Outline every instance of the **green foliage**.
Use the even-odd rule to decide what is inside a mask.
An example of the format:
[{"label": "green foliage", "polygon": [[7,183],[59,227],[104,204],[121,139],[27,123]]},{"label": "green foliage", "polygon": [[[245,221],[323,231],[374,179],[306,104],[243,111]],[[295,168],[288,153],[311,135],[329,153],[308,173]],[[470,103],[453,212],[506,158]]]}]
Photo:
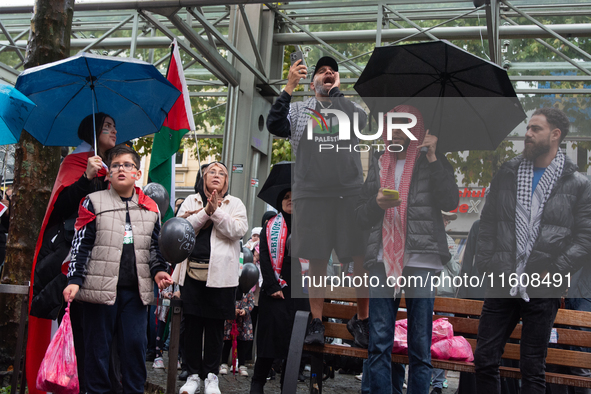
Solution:
[{"label": "green foliage", "polygon": [[495,151],[469,151],[467,156],[465,157],[458,152],[453,152],[445,155],[454,168],[456,177],[460,174],[463,176],[462,184],[467,185],[473,183],[485,187],[489,185],[494,175],[503,163],[513,158],[519,154],[513,150],[513,142],[507,141],[503,141]]},{"label": "green foliage", "polygon": [[272,154],[271,163],[272,165],[282,161],[292,161],[292,149],[291,144],[288,140],[282,139],[274,139],[272,145]]}]

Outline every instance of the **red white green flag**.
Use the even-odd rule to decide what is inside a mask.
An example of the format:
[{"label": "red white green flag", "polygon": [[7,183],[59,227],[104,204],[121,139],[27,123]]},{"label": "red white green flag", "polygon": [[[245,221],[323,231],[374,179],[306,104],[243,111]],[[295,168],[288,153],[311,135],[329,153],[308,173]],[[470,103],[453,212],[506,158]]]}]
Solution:
[{"label": "red white green flag", "polygon": [[176,39],[174,39],[172,46],[172,55],[167,74],[167,80],[173,84],[181,93],[168,115],[160,131],[154,135],[148,178],[150,182],[156,182],[165,187],[169,193],[171,205],[166,213],[161,213],[164,221],[174,216],[175,185],[175,163],[174,156],[179,149],[183,136],[188,132],[195,129],[190,100],[179,51]]}]

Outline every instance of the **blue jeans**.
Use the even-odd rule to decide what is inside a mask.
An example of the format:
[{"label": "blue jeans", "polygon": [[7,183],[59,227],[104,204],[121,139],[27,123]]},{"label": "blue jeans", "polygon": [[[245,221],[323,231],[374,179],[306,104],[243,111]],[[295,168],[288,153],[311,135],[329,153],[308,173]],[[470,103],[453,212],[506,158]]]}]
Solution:
[{"label": "blue jeans", "polygon": [[546,389],[545,378],[545,360],[552,327],[560,304],[560,299],[554,298],[531,298],[528,303],[520,298],[485,298],[479,323],[477,344],[474,361],[478,394],[497,394],[501,392],[500,385],[499,366],[505,345],[517,323],[522,319],[522,331],[520,345],[520,368],[522,376],[521,393],[526,394],[545,394]]},{"label": "blue jeans", "polygon": [[83,324],[85,348],[85,367],[86,391],[90,394],[105,394],[111,392],[111,385],[109,373],[110,347],[115,333],[120,356],[123,392],[127,394],[136,393],[143,393],[147,374],[145,363],[146,343],[147,307],[143,305],[137,289],[118,289],[115,305],[107,305],[84,302]]},{"label": "blue jeans", "polygon": [[[391,358],[394,336],[396,317],[400,301],[400,295],[396,299],[392,299],[393,289],[387,285],[384,264],[376,264],[370,269],[369,276],[379,277],[379,285],[370,287],[369,319],[369,336],[368,359],[364,366],[364,371],[362,381],[362,392],[376,394],[389,393],[402,394],[404,379],[404,365],[391,363]],[[405,288],[408,322],[408,342],[409,374],[407,394],[423,394],[429,392],[432,370],[430,349],[432,334],[432,319],[434,300],[434,293],[427,284],[421,287],[409,287]],[[431,277],[437,272],[433,270],[408,267],[403,270],[403,276],[408,277],[412,276],[419,277],[425,282],[429,282]]]}]

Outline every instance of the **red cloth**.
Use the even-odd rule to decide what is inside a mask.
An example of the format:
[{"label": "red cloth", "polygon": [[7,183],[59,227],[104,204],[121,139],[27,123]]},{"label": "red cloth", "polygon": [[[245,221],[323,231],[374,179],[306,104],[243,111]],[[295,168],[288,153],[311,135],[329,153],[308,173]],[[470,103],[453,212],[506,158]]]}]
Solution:
[{"label": "red cloth", "polygon": [[[423,117],[417,108],[407,105],[401,105],[394,108],[391,112],[410,113],[417,117],[417,124],[409,130],[418,140],[411,140],[406,152],[406,159],[398,190],[401,203],[398,207],[388,209],[385,213],[382,230],[383,250],[383,259],[387,276],[396,279],[402,274],[405,248],[408,196],[414,165],[420,153],[418,148],[423,142],[426,133],[424,128]],[[395,174],[397,159],[397,154],[386,150],[379,160],[380,168],[380,187],[396,190],[395,179]],[[383,140],[387,146],[391,144],[387,139],[387,129],[384,128]],[[394,292],[398,293],[400,288],[396,287]]]},{"label": "red cloth", "polygon": [[[68,155],[61,164],[50,198],[36,246],[31,275],[31,283],[29,295],[29,309],[33,294],[34,273],[38,255],[42,244],[44,233],[57,198],[63,189],[71,185],[79,179],[86,170],[88,158],[94,154],[91,150]],[[26,375],[30,394],[38,394],[43,392],[36,389],[36,380],[38,371],[41,363],[51,339],[51,321],[46,319],[42,319],[29,315],[28,330],[28,338],[26,352]],[[99,172],[99,176],[105,176],[107,171],[103,169]]]}]

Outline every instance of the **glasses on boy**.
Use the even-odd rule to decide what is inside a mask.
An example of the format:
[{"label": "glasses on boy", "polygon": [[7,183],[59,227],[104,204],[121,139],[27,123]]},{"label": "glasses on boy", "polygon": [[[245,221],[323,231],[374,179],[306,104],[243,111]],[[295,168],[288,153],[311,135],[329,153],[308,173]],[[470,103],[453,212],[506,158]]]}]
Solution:
[{"label": "glasses on boy", "polygon": [[129,172],[133,170],[135,168],[137,169],[136,165],[132,163],[112,163],[110,166],[110,170],[113,171],[119,171],[121,167],[122,168],[123,168],[125,172]]}]

